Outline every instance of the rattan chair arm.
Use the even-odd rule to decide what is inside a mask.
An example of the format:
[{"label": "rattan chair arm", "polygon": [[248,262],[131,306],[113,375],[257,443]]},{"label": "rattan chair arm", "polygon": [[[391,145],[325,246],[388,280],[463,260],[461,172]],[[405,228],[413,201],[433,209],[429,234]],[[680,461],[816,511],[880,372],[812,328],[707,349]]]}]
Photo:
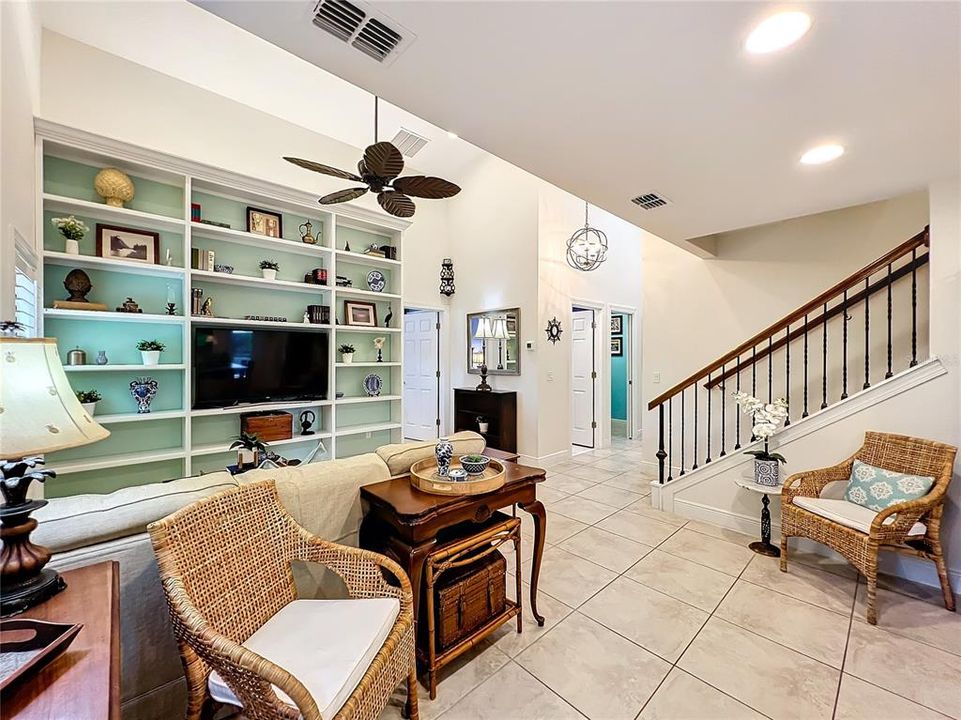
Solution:
[{"label": "rattan chair arm", "polygon": [[850,476],[854,456],[840,463],[830,467],[800,472],[792,475],[785,481],[781,494],[782,504],[790,504],[794,497],[819,497],[824,488],[832,482],[847,480]]},{"label": "rattan chair arm", "polygon": [[[877,514],[872,522],[869,533],[873,536],[883,535],[888,536],[896,534],[901,540],[919,519],[944,502],[946,485],[941,484],[923,497],[895,504],[884,509]],[[893,522],[886,522],[891,516],[895,516]]]}]

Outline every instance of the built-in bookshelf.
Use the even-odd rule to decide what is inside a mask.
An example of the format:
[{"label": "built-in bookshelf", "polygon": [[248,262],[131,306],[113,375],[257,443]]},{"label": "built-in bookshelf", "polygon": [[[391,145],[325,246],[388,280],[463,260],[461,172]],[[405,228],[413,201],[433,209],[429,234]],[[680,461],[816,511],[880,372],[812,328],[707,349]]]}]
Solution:
[{"label": "built-in bookshelf", "polygon": [[[96,389],[101,395],[94,418],[110,430],[112,436],[96,444],[50,454],[46,463],[59,475],[44,488],[48,496],[107,492],[128,486],[223,470],[235,457],[227,448],[239,431],[241,412],[281,409],[294,415],[294,437],[270,445],[286,458],[305,458],[323,441],[329,459],[353,456],[402,439],[403,233],[409,222],[350,204],[320,206],[312,194],[43,121],[37,121],[38,243],[43,260],[39,291],[42,302],[41,334],[57,338],[62,361],[78,346],[87,353],[86,365],[65,366],[74,390]],[[326,400],[252,405],[222,409],[191,409],[193,328],[213,324],[252,328],[273,327],[329,335],[329,366],[329,396]],[[160,262],[152,264],[97,255],[95,227],[100,223],[159,233]],[[136,187],[134,199],[121,208],[107,206],[94,190],[94,176],[103,167],[118,167],[130,176]],[[92,280],[88,301],[106,304],[108,311],[54,309],[54,301],[67,298],[62,282],[70,269],[82,268]],[[80,255],[69,254],[51,219],[74,214],[91,229],[80,243]],[[281,214],[283,231],[275,239],[246,231],[247,206]],[[149,414],[139,414],[128,387],[132,379],[144,376],[155,378],[160,385]],[[379,328],[347,326],[344,315],[344,300],[375,303]],[[143,366],[135,344],[142,339],[158,339],[166,345],[160,365]],[[193,250],[213,251],[216,265],[231,265],[233,273],[192,267]],[[330,324],[304,323],[306,305],[330,306]],[[197,289],[212,300],[212,317],[192,315],[192,293]],[[308,409],[316,415],[312,436],[299,436],[298,416]],[[367,397],[363,379],[372,372],[383,379],[380,396]],[[258,264],[265,258],[281,264],[276,279],[263,279]],[[387,283],[381,293],[368,289],[367,274],[374,269],[382,273]],[[305,282],[305,276],[320,267],[328,272],[327,286]],[[343,363],[337,349],[344,342],[355,346],[354,363]],[[309,220],[318,244],[303,244],[299,227]],[[391,258],[365,254],[370,245],[393,247]],[[141,313],[116,312],[128,296],[138,303]],[[372,340],[384,337],[381,363]],[[94,364],[100,350],[109,358],[106,365]],[[351,287],[337,287],[337,276],[350,280]],[[173,314],[166,313],[171,298],[176,302]],[[191,209],[200,204],[200,222]],[[271,318],[250,321],[245,316]]]}]

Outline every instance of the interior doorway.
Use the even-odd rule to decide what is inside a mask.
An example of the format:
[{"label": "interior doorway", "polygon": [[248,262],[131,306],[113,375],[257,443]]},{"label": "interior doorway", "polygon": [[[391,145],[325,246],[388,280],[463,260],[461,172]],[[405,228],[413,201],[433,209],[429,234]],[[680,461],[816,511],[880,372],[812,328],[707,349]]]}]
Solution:
[{"label": "interior doorway", "polygon": [[411,440],[426,440],[440,437],[441,400],[440,343],[441,324],[439,311],[413,308],[405,308],[403,326],[404,335],[403,370],[403,429],[405,438]]},{"label": "interior doorway", "polygon": [[633,427],[634,389],[633,376],[634,354],[633,340],[634,334],[634,313],[612,309],[611,314],[610,343],[611,368],[610,377],[611,438],[633,439]]},{"label": "interior doorway", "polygon": [[596,328],[596,310],[575,305],[572,309],[571,336],[571,442],[575,449],[591,449],[595,447],[597,425],[596,420],[595,384],[597,375],[596,364],[595,332]]}]

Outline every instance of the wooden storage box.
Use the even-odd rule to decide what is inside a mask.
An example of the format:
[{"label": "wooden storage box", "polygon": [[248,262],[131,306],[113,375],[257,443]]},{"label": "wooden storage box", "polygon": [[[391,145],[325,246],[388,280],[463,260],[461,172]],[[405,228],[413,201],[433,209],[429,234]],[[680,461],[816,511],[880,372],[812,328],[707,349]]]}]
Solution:
[{"label": "wooden storage box", "polygon": [[506,605],[506,558],[499,552],[493,552],[476,562],[444,574],[436,589],[437,640],[441,649],[447,649],[496,616],[504,612]]},{"label": "wooden storage box", "polygon": [[278,411],[266,411],[262,412],[241,413],[241,432],[256,435],[262,442],[270,442],[292,438],[293,421],[290,413]]}]

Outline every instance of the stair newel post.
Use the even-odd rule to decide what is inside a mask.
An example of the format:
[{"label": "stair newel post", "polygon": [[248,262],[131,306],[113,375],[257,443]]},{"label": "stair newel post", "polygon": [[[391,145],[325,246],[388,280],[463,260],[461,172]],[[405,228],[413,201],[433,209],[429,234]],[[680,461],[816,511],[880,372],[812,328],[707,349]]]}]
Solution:
[{"label": "stair newel post", "polygon": [[704,464],[711,463],[711,452],[712,436],[711,432],[712,422],[712,399],[711,372],[708,376],[708,381],[706,385],[707,395],[707,411],[706,434],[707,456]]},{"label": "stair newel post", "polygon": [[696,380],[692,385],[694,413],[693,440],[693,457],[692,470],[695,470],[699,467],[698,462],[698,384]]},{"label": "stair newel post", "polygon": [[892,265],[890,262],[887,267],[887,329],[887,366],[885,378],[889,378],[893,376],[892,364],[893,360],[892,349],[892,320],[893,310],[892,287]]},{"label": "stair newel post", "polygon": [[808,352],[809,348],[808,335],[808,314],[805,314],[804,319],[803,350],[803,407],[802,418],[809,416],[808,407]]},{"label": "stair newel post", "polygon": [[685,390],[681,389],[681,417],[680,440],[680,457],[681,463],[679,476],[683,476],[685,473],[685,446],[686,440],[685,411]]},{"label": "stair newel post", "polygon": [[827,408],[827,365],[828,343],[828,305],[826,301],[823,306],[822,327],[822,402],[820,406],[822,410]]},{"label": "stair newel post", "polygon": [[659,434],[658,449],[656,453],[659,465],[659,482],[662,486],[665,481],[665,459],[667,456],[665,449],[665,421],[664,402],[658,406],[659,418]]},{"label": "stair newel post", "polygon": [[[790,324],[789,322],[785,330],[785,383],[785,398],[788,404],[788,413],[790,413],[790,345],[791,341],[790,332]],[[785,427],[790,425],[790,414],[785,419]]]},{"label": "stair newel post", "polygon": [[668,401],[668,456],[667,481],[669,482],[673,479],[672,475],[673,461],[673,409],[672,411],[673,395]]},{"label": "stair newel post", "polygon": [[917,251],[916,248],[912,250],[912,261],[911,265],[912,283],[911,297],[912,311],[912,324],[911,345],[912,359],[908,366],[913,367],[917,365],[917,305]]},{"label": "stair newel post", "polygon": [[845,290],[842,297],[842,388],[841,400],[848,398],[847,390],[848,384],[848,355],[847,351],[848,331],[848,319],[847,306],[848,292]]},{"label": "stair newel post", "polygon": [[[726,379],[720,384],[722,396],[721,394],[721,449],[719,457],[724,457],[726,453]],[[721,378],[726,378],[726,369],[726,365],[722,364],[721,373]]]},{"label": "stair newel post", "polygon": [[[735,431],[736,435],[736,440],[734,449],[738,451],[741,447],[740,438],[740,412],[735,408],[736,427]],[[735,361],[736,379],[736,390],[739,394],[741,390],[740,365],[740,355],[738,355]]]},{"label": "stair newel post", "polygon": [[865,278],[864,303],[864,383],[862,389],[868,389],[870,386],[870,338],[869,330],[870,316],[870,276]]}]

